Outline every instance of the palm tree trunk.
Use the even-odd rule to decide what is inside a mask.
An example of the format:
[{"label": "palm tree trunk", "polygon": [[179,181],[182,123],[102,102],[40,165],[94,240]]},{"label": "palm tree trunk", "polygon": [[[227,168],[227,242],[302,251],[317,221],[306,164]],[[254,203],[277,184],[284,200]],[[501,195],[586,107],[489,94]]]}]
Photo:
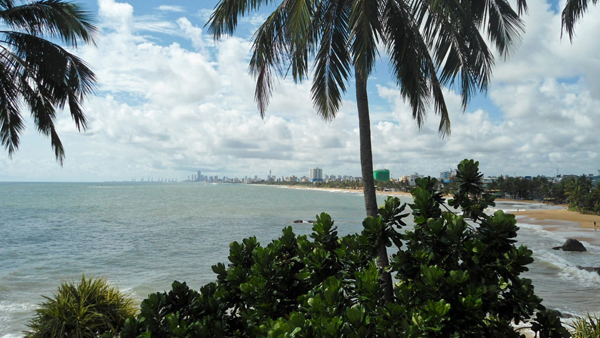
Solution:
[{"label": "palm tree trunk", "polygon": [[[373,173],[373,165],[370,126],[370,121],[367,88],[367,79],[362,76],[360,72],[356,71],[356,96],[359,121],[360,155],[364,197],[367,216],[371,216],[376,217],[378,212],[375,187]],[[384,298],[387,303],[393,301],[393,290],[391,277],[390,273],[384,270],[389,264],[388,254],[385,245],[381,245],[378,249],[378,257],[377,264],[382,269],[381,280],[384,285]]]},{"label": "palm tree trunk", "polygon": [[371,139],[370,126],[370,121],[366,80],[357,74],[356,77],[356,93],[359,122],[360,156],[362,175],[364,195],[367,216],[377,217],[377,207],[376,194],[373,175],[373,165]]}]

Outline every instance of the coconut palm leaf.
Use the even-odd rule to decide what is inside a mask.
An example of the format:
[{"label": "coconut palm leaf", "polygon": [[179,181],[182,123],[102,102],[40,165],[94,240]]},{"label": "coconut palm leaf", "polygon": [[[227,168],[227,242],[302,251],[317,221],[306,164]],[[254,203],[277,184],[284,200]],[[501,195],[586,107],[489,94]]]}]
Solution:
[{"label": "coconut palm leaf", "polygon": [[97,30],[91,21],[90,15],[76,4],[62,0],[43,0],[16,6],[13,0],[0,1],[0,19],[10,30],[0,31],[0,60],[2,64],[0,96],[3,100],[0,106],[0,140],[11,157],[19,147],[19,135],[23,129],[22,117],[18,107],[21,100],[26,104],[30,111],[39,132],[49,137],[57,159],[62,166],[65,156],[64,148],[54,126],[57,110],[63,110],[67,105],[78,130],[86,129],[87,122],[83,109],[84,98],[94,92],[96,78],[94,73],[85,62],[59,45],[49,41],[45,38],[57,39],[73,47],[77,47],[78,42],[93,43],[93,37]]},{"label": "coconut palm leaf", "polygon": [[350,1],[323,1],[317,9],[314,22],[312,28],[316,36],[315,40],[320,41],[315,57],[314,75],[311,91],[313,101],[318,114],[325,120],[331,120],[335,117],[341,105],[342,95],[346,90],[346,83],[350,75],[351,65],[350,53],[347,48],[350,34],[347,24],[351,12]]},{"label": "coconut palm leaf", "polygon": [[12,29],[23,31],[35,35],[43,35],[48,37],[61,39],[63,42],[76,47],[80,39],[87,43],[94,43],[93,36],[97,31],[97,28],[93,25],[90,13],[82,9],[78,4],[61,0],[45,0],[19,6],[14,6],[12,1],[5,2],[5,5],[0,4],[0,19],[8,26]]},{"label": "coconut palm leaf", "polygon": [[[582,18],[584,13],[587,12],[589,4],[588,0],[567,0],[564,8],[562,12],[562,23],[561,36],[565,29],[569,36],[570,41],[572,41],[575,35],[574,28],[577,21]],[[591,3],[595,5],[597,4],[597,0],[591,0]]]},{"label": "coconut palm leaf", "polygon": [[429,102],[433,99],[435,112],[440,114],[439,132],[443,135],[450,134],[450,118],[445,102],[440,81],[437,76],[437,67],[429,52],[428,47],[420,32],[418,22],[413,18],[411,5],[401,1],[387,1],[383,10],[384,33],[387,50],[390,58],[392,73],[395,77],[401,94],[409,103],[413,111],[413,117],[419,126],[423,125]]}]

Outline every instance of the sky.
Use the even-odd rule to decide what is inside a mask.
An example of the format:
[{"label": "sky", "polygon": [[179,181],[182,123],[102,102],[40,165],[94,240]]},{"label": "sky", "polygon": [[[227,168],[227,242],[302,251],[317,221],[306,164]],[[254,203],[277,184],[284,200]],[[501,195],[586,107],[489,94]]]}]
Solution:
[{"label": "sky", "polygon": [[[183,180],[200,170],[203,175],[224,177],[266,177],[270,170],[274,176],[307,176],[310,168],[319,166],[325,175],[360,175],[358,121],[353,87],[349,88],[338,116],[332,122],[325,122],[317,115],[310,98],[310,80],[296,85],[289,79],[279,79],[265,117],[261,119],[254,100],[255,79],[247,72],[252,34],[265,17],[266,11],[243,17],[234,36],[215,42],[204,27],[217,0],[97,0],[79,1],[93,14],[100,29],[95,46],[81,46],[74,52],[91,65],[98,78],[97,90],[84,104],[89,123],[87,131],[79,132],[67,111],[57,115],[57,129],[66,150],[66,158],[62,168],[56,161],[48,139],[37,132],[27,111],[22,112],[28,121],[18,150],[11,159],[6,151],[0,157],[0,181],[76,182],[174,179]],[[440,172],[454,169],[463,158],[476,159],[485,176],[514,175],[598,174],[600,159],[600,43],[596,33],[600,30],[599,8],[593,7],[576,27],[576,36],[572,44],[566,36],[561,39],[560,12],[564,2],[550,4],[539,0],[529,2],[529,13],[524,17],[526,32],[518,49],[505,60],[497,57],[492,82],[486,93],[478,95],[463,112],[459,96],[451,90],[444,91],[452,123],[452,136],[442,140],[437,133],[438,117],[431,113],[422,129],[418,128],[395,83],[388,77],[389,69],[383,52],[369,83],[374,169],[390,169],[393,179],[414,173],[439,177]]]}]

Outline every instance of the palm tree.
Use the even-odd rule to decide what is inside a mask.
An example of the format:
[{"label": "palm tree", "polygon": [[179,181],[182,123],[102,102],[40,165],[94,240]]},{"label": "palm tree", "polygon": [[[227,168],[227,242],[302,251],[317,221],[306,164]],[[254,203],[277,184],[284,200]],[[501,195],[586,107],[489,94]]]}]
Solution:
[{"label": "palm tree", "polygon": [[79,42],[94,43],[93,37],[97,29],[92,23],[90,14],[75,3],[64,0],[44,0],[17,4],[12,0],[0,0],[0,21],[7,30],[0,30],[0,141],[11,157],[18,148],[20,135],[23,131],[24,125],[21,109],[22,103],[30,111],[37,129],[41,133],[49,137],[57,160],[62,165],[65,157],[64,148],[55,128],[56,111],[64,109],[67,104],[78,130],[85,129],[87,120],[82,107],[84,98],[93,91],[95,84],[95,75],[85,62],[51,40],[57,40],[72,47],[77,48]]},{"label": "palm tree", "polygon": [[[309,64],[314,64],[311,92],[314,105],[319,115],[325,120],[333,120],[339,110],[343,94],[353,72],[359,121],[360,154],[365,204],[367,216],[377,216],[377,207],[373,171],[367,82],[381,48],[389,58],[391,71],[399,87],[400,95],[412,106],[412,114],[420,128],[423,123],[429,104],[433,104],[434,112],[440,116],[439,133],[443,136],[450,134],[450,121],[442,90],[444,85],[455,86],[462,95],[463,110],[475,92],[487,89],[494,58],[479,31],[483,30],[502,56],[508,55],[524,28],[519,16],[526,10],[526,0],[518,0],[518,13],[514,11],[506,0],[463,1],[405,0],[281,0],[254,35],[250,70],[257,80],[255,95],[260,113],[263,118],[272,93],[274,77],[290,74],[297,83],[305,79],[310,75]],[[234,32],[238,22],[238,18],[275,1],[271,0],[220,0],[207,24],[215,39]],[[383,245],[379,251],[378,263],[382,268],[388,265],[387,249]],[[391,276],[384,273],[387,301],[392,298]]]}]

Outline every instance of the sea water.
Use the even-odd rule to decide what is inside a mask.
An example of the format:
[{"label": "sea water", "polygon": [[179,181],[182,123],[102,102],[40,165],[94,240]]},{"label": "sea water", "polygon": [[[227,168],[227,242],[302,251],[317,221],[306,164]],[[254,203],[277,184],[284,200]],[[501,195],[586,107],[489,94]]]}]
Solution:
[{"label": "sea water", "polygon": [[[103,277],[141,302],[149,293],[168,290],[174,280],[185,281],[195,289],[216,279],[210,267],[219,262],[227,262],[229,243],[254,235],[264,245],[280,235],[284,226],[292,226],[296,234],[311,233],[311,224],[293,222],[314,220],[317,214],[328,212],[335,221],[340,235],[359,232],[365,214],[362,194],[339,191],[322,191],[315,189],[292,189],[270,186],[231,184],[129,182],[125,183],[0,183],[0,337],[21,337],[38,304],[44,301],[43,295],[50,297],[62,281],[79,281],[81,275]],[[524,219],[520,224],[519,241],[533,250],[535,261],[524,276],[533,279],[537,294],[544,298],[544,305],[572,314],[583,314],[600,310],[600,274],[579,270],[577,266],[597,266],[600,261],[600,249],[585,242],[588,251],[584,253],[569,253],[550,249],[562,244],[566,237],[589,238],[600,234],[573,226],[571,232],[548,232],[539,226],[526,224]],[[497,208],[513,211],[517,209],[548,208],[542,204],[498,203]],[[404,202],[411,202],[409,197],[400,197]],[[386,196],[379,196],[380,204]]]}]

